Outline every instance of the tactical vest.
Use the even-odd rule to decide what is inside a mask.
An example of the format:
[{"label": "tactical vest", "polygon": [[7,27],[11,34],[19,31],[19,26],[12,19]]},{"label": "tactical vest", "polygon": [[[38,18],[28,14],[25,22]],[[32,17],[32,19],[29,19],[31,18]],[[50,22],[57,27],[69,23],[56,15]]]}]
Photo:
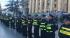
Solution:
[{"label": "tactical vest", "polygon": [[17,24],[19,21],[20,20],[17,20]]},{"label": "tactical vest", "polygon": [[32,23],[31,22],[31,20],[28,20],[28,24]]},{"label": "tactical vest", "polygon": [[53,30],[52,29],[54,28],[52,28],[53,24],[47,24],[46,27],[46,32],[53,32]]},{"label": "tactical vest", "polygon": [[15,22],[17,22],[17,24],[21,24],[21,20],[19,19]]},{"label": "tactical vest", "polygon": [[38,20],[33,20],[32,26],[33,25],[38,26]]},{"label": "tactical vest", "polygon": [[14,20],[11,21],[14,22]]},{"label": "tactical vest", "polygon": [[46,30],[45,27],[46,23],[41,23],[40,26],[41,31],[42,30]]},{"label": "tactical vest", "polygon": [[22,20],[22,24],[23,26],[26,25],[26,21],[24,20]]},{"label": "tactical vest", "polygon": [[70,28],[62,27],[61,28],[59,31],[59,33],[63,34],[64,35],[70,36]]},{"label": "tactical vest", "polygon": [[11,19],[11,25],[15,25],[15,20],[13,19]]}]

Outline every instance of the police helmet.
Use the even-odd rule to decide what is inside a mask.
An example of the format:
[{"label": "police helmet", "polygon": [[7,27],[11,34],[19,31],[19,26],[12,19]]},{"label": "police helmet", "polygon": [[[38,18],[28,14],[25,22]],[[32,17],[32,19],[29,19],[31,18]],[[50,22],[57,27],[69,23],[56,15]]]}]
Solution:
[{"label": "police helmet", "polygon": [[49,14],[50,17],[55,17],[51,14]]}]

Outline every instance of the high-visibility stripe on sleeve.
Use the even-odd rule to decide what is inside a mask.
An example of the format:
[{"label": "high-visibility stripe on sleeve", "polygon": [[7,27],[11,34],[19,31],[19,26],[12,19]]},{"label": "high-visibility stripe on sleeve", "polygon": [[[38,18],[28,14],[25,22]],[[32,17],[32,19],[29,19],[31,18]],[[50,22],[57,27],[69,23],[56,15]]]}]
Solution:
[{"label": "high-visibility stripe on sleeve", "polygon": [[53,29],[51,27],[47,27],[47,29]]},{"label": "high-visibility stripe on sleeve", "polygon": [[70,28],[68,28],[62,27],[62,29],[69,31],[70,31]]},{"label": "high-visibility stripe on sleeve", "polygon": [[46,27],[44,25],[40,25],[40,27]]},{"label": "high-visibility stripe on sleeve", "polygon": [[47,24],[47,26],[51,26],[53,24]]},{"label": "high-visibility stripe on sleeve", "polygon": [[44,24],[46,23],[42,23],[40,24]]},{"label": "high-visibility stripe on sleeve", "polygon": [[38,25],[37,22],[33,22],[32,24],[34,25]]},{"label": "high-visibility stripe on sleeve", "polygon": [[60,33],[70,36],[70,32],[62,30],[60,30]]}]

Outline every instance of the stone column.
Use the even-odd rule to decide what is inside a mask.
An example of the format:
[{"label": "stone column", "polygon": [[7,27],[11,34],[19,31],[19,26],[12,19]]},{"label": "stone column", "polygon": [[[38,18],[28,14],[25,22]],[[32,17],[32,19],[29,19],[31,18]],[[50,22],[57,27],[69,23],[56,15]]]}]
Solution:
[{"label": "stone column", "polygon": [[50,11],[52,11],[54,6],[54,1],[52,0],[50,0]]},{"label": "stone column", "polygon": [[39,12],[42,12],[42,8],[43,0],[40,0]]},{"label": "stone column", "polygon": [[29,0],[29,5],[28,3],[29,10],[29,14],[32,13],[32,0]]},{"label": "stone column", "polygon": [[68,0],[68,13],[70,13],[70,0]]},{"label": "stone column", "polygon": [[47,10],[47,1],[49,0],[44,0],[44,12],[48,11]]},{"label": "stone column", "polygon": [[35,9],[35,13],[38,13],[39,11],[39,0],[36,0],[35,4],[36,3]]},{"label": "stone column", "polygon": [[61,1],[63,0],[58,0],[58,11],[61,11]]},{"label": "stone column", "polygon": [[35,0],[32,0],[32,13],[35,13]]}]

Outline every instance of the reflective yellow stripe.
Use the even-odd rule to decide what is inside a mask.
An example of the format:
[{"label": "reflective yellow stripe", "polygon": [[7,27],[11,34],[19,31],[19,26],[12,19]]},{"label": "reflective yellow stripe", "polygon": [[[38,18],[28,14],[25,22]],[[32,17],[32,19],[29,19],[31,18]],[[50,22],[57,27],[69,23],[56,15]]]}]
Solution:
[{"label": "reflective yellow stripe", "polygon": [[65,30],[60,30],[60,33],[70,36],[70,32],[64,31]]},{"label": "reflective yellow stripe", "polygon": [[25,24],[25,20],[22,20],[22,24]]},{"label": "reflective yellow stripe", "polygon": [[47,29],[51,29],[51,27],[47,27]]},{"label": "reflective yellow stripe", "polygon": [[43,27],[45,27],[45,23],[41,23],[40,28]]},{"label": "reflective yellow stripe", "polygon": [[24,22],[23,22],[21,23],[26,23]]},{"label": "reflective yellow stripe", "polygon": [[12,17],[9,18],[12,19]]},{"label": "reflective yellow stripe", "polygon": [[26,25],[25,22],[22,22],[23,25]]},{"label": "reflective yellow stripe", "polygon": [[43,30],[42,28],[41,30]]},{"label": "reflective yellow stripe", "polygon": [[38,25],[37,22],[33,22],[33,25]]},{"label": "reflective yellow stripe", "polygon": [[45,30],[47,29],[42,29],[41,27],[41,30]]},{"label": "reflective yellow stripe", "polygon": [[46,23],[42,23],[40,24],[44,24]]},{"label": "reflective yellow stripe", "polygon": [[36,21],[38,20],[34,20],[32,21]]},{"label": "reflective yellow stripe", "polygon": [[49,32],[54,32],[52,31],[51,31]]},{"label": "reflective yellow stripe", "polygon": [[60,30],[60,33],[65,34],[65,31],[64,30]]},{"label": "reflective yellow stripe", "polygon": [[39,29],[44,30],[42,28]]},{"label": "reflective yellow stripe", "polygon": [[21,21],[26,21],[24,20],[23,20]]},{"label": "reflective yellow stripe", "polygon": [[29,19],[28,21],[30,21]]},{"label": "reflective yellow stripe", "polygon": [[36,23],[38,22],[34,22],[32,23]]},{"label": "reflective yellow stripe", "polygon": [[52,24],[47,24],[47,26],[50,26],[54,24]]},{"label": "reflective yellow stripe", "polygon": [[45,31],[48,32],[54,32],[52,31]]},{"label": "reflective yellow stripe", "polygon": [[17,21],[18,23],[18,20]]},{"label": "reflective yellow stripe", "polygon": [[11,21],[14,22],[14,20]]},{"label": "reflective yellow stripe", "polygon": [[44,25],[40,25],[40,27],[46,27]]},{"label": "reflective yellow stripe", "polygon": [[63,28],[61,29],[64,29],[68,31],[70,31],[70,28],[61,27]]},{"label": "reflective yellow stripe", "polygon": [[65,34],[70,36],[70,32],[65,32],[67,33]]},{"label": "reflective yellow stripe", "polygon": [[29,21],[28,23],[30,23]]},{"label": "reflective yellow stripe", "polygon": [[44,30],[46,30],[45,28]]}]

